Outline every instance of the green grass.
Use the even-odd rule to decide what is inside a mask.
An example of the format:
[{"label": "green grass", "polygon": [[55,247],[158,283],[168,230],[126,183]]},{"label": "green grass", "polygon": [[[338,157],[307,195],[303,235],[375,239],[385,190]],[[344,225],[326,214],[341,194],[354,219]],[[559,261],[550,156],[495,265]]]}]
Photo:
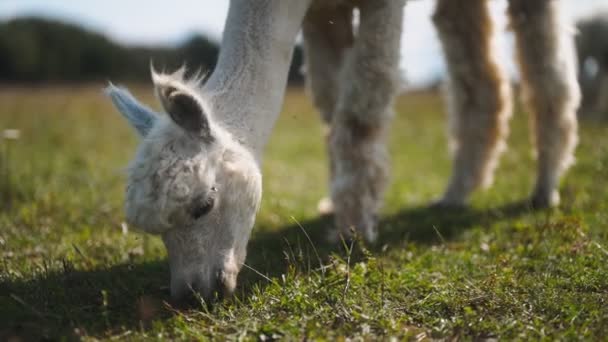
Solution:
[{"label": "green grass", "polygon": [[[528,139],[526,116],[518,110],[513,120],[508,152],[504,156],[492,190],[475,194],[471,208],[458,212],[430,211],[424,206],[441,193],[450,172],[442,103],[435,94],[411,94],[399,99],[391,139],[393,178],[382,217],[380,243],[373,246],[353,245],[327,246],[323,235],[331,220],[317,216],[316,203],[326,192],[326,166],[321,126],[310,103],[300,91],[289,91],[283,113],[267,150],[264,168],[264,199],[249,246],[248,265],[265,276],[245,268],[241,273],[236,297],[212,308],[177,312],[167,305],[169,276],[165,250],[158,238],[131,231],[122,232],[124,169],[135,149],[136,137],[95,86],[53,89],[0,88],[0,129],[15,128],[22,130],[20,140],[0,142],[0,341],[14,336],[26,339],[67,338],[138,340],[147,339],[326,339],[344,338],[383,339],[467,338],[602,340],[608,335],[608,126],[598,122],[582,122],[578,162],[561,185],[563,205],[558,210],[533,212],[519,202],[527,196],[534,177],[534,164]],[[136,92],[152,103],[151,91],[143,87]],[[312,237],[312,245],[305,236],[303,229]]]}]

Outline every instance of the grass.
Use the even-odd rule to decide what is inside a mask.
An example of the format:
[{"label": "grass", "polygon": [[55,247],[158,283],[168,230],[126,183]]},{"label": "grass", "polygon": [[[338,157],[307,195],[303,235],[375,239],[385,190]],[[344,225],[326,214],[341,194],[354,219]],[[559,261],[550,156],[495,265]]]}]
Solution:
[{"label": "grass", "polygon": [[[0,142],[0,340],[16,337],[23,339],[218,339],[270,340],[275,339],[407,339],[460,338],[599,340],[608,337],[608,137],[608,126],[599,122],[582,122],[578,162],[561,185],[563,205],[558,210],[534,212],[518,202],[527,196],[533,180],[534,163],[530,151],[525,114],[518,110],[512,123],[509,151],[503,156],[493,189],[475,194],[471,208],[456,212],[426,210],[425,205],[441,192],[449,175],[450,164],[446,149],[443,108],[439,97],[433,93],[412,94],[399,98],[391,140],[393,179],[382,217],[380,243],[369,247],[358,243],[331,246],[324,243],[324,232],[331,221],[316,214],[316,203],[326,192],[326,165],[321,127],[309,100],[297,89],[288,92],[284,111],[269,145],[264,166],[264,199],[249,246],[248,267],[242,271],[236,297],[212,308],[177,311],[167,305],[169,276],[165,250],[158,238],[124,229],[122,208],[125,166],[134,151],[136,136],[104,99],[98,86],[27,89],[12,87],[0,89],[0,129],[15,128],[21,131],[20,139]],[[147,87],[135,91],[153,103]],[[311,245],[303,230],[311,236]]]}]

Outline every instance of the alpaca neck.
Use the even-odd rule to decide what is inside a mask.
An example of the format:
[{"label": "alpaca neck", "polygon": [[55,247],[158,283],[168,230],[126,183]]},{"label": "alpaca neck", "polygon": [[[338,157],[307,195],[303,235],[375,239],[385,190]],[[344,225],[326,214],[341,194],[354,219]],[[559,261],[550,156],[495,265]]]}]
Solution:
[{"label": "alpaca neck", "polygon": [[229,131],[261,161],[264,147],[267,142],[282,105],[295,39],[311,0],[232,0],[230,6],[217,67],[204,87],[203,92],[212,106],[214,119]]}]

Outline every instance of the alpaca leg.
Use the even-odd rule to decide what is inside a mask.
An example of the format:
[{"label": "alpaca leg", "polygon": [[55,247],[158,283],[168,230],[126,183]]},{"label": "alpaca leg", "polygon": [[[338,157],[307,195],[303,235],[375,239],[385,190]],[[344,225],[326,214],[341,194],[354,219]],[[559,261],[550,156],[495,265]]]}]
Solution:
[{"label": "alpaca leg", "polygon": [[534,133],[538,161],[536,185],[532,197],[532,204],[536,207],[548,207],[559,204],[558,184],[561,176],[574,160],[573,154],[578,140],[576,112],[580,101],[580,92],[577,81],[577,69],[573,37],[574,29],[566,26],[560,19],[558,0],[510,0],[509,9],[511,23],[517,37],[517,54],[522,77],[522,87],[524,100],[532,113],[531,120]]},{"label": "alpaca leg", "polygon": [[[306,78],[307,88],[311,95],[314,103],[321,115],[323,121],[329,128],[335,109],[339,91],[339,77],[345,55],[352,46],[354,40],[352,22],[353,8],[349,6],[339,6],[330,10],[324,9],[311,9],[305,19],[303,25],[304,47],[306,59]],[[319,213],[324,214],[329,214],[333,212],[333,205],[330,198],[323,198],[319,204]],[[333,158],[329,157],[329,164],[330,179],[333,178]]]},{"label": "alpaca leg", "polygon": [[479,186],[486,187],[491,185],[499,157],[505,146],[505,141],[508,134],[508,123],[511,113],[511,96],[508,78],[497,62],[492,41],[493,29],[487,0],[468,0],[465,8],[460,1],[446,0],[439,0],[433,18],[441,40],[449,72],[449,104],[451,147],[454,153],[452,176],[446,191],[436,205],[441,206],[460,206],[465,205],[470,193]]},{"label": "alpaca leg", "polygon": [[353,44],[354,38],[353,34],[352,19],[353,8],[349,6],[340,6],[330,10],[324,9],[311,9],[305,18],[303,25],[304,48],[306,60],[306,79],[308,89],[311,93],[314,104],[318,109],[325,124],[330,124],[337,100],[339,89],[338,85],[340,72],[346,52]]},{"label": "alpaca leg", "polygon": [[376,237],[377,212],[380,208],[388,178],[389,168],[385,139],[392,114],[392,104],[398,85],[398,71],[403,10],[403,2],[395,0],[359,0],[360,20],[359,30],[352,49],[345,61],[340,80],[340,93],[332,121],[330,136],[330,155],[333,160],[334,172],[331,184],[331,193],[334,206],[336,225],[339,233],[347,237],[355,230],[368,241],[374,241]]}]

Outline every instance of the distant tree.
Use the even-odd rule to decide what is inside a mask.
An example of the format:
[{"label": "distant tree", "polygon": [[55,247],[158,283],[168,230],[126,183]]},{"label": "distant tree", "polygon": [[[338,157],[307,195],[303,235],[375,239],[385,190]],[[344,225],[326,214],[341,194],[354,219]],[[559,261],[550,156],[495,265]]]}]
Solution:
[{"label": "distant tree", "polygon": [[577,24],[578,32],[576,43],[577,47],[579,63],[579,79],[583,95],[583,99],[581,110],[583,114],[591,113],[598,114],[608,114],[608,13],[602,13],[582,20]]},{"label": "distant tree", "polygon": [[302,85],[304,82],[304,75],[302,71],[302,67],[304,64],[304,54],[302,46],[296,45],[293,53],[292,62],[289,71],[288,75],[289,83],[292,85]]},{"label": "distant tree", "polygon": [[177,58],[189,65],[195,66],[199,64],[201,60],[205,62],[204,68],[208,71],[213,70],[215,67],[219,52],[219,49],[216,43],[201,35],[193,36],[177,49]]},{"label": "distant tree", "polygon": [[[6,22],[0,22],[0,82],[86,81],[111,79],[119,81],[149,81],[149,64],[152,60],[157,67],[172,70],[185,64],[191,69],[200,69],[204,72],[210,72],[215,66],[219,52],[218,43],[202,35],[193,35],[175,48],[163,47],[146,47],[142,46],[128,47],[116,43],[100,34],[86,30],[78,26],[41,18],[20,18]],[[294,55],[294,62],[289,74],[290,82],[301,82],[302,78],[299,72],[303,60],[301,48],[296,48]]]},{"label": "distant tree", "polygon": [[78,27],[51,21],[32,18],[26,18],[11,21],[0,25],[0,79],[11,81],[44,81],[57,80],[76,81],[86,79],[93,79],[116,75],[129,71],[130,57],[126,48],[116,45],[101,35],[84,30]]},{"label": "distant tree", "polygon": [[105,79],[132,80],[149,80],[149,60],[165,61],[172,66],[181,64],[185,61],[192,65],[201,65],[211,69],[215,64],[219,48],[214,42],[201,36],[194,36],[189,40],[176,48],[150,47],[126,47],[112,41],[100,34],[86,30],[77,26],[40,18],[22,18],[0,24],[0,80],[5,81],[35,82],[42,81],[84,81]]}]

